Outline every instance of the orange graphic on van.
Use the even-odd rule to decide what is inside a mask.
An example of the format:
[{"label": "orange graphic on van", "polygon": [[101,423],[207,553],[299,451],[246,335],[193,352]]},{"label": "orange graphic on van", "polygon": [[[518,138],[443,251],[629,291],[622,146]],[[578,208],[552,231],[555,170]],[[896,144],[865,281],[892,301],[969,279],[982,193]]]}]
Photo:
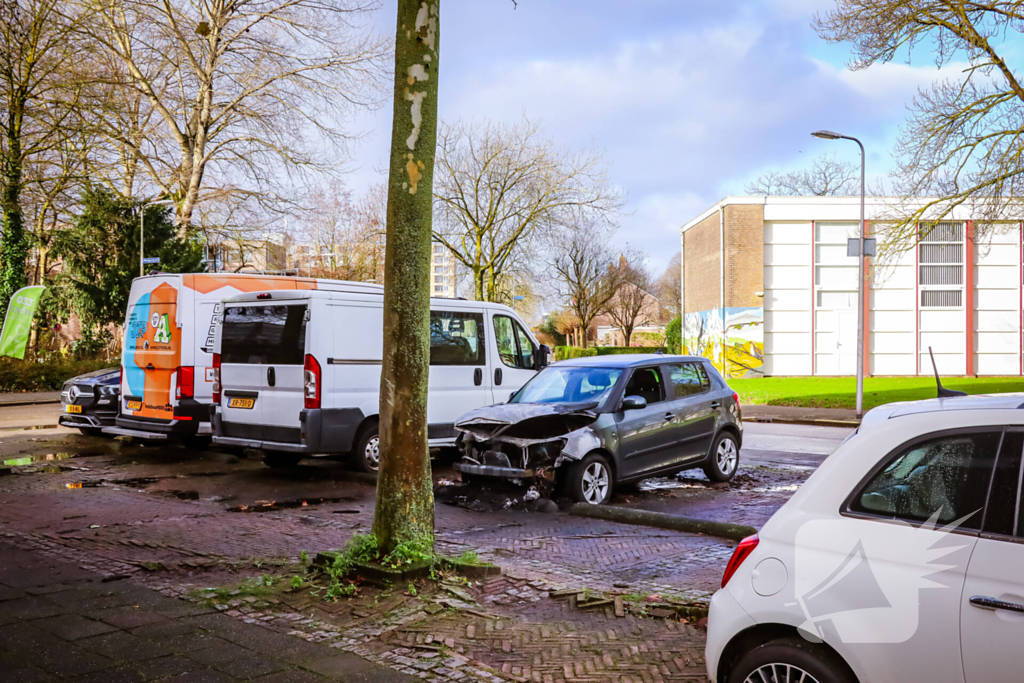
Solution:
[{"label": "orange graphic on van", "polygon": [[[176,325],[178,290],[168,283],[160,283],[151,292],[140,297],[129,314],[124,351],[124,361],[128,395],[123,397],[125,410],[130,410],[141,402],[139,409],[131,411],[134,416],[173,419],[172,382],[181,358],[180,338]],[[130,408],[128,401],[133,401]]]}]

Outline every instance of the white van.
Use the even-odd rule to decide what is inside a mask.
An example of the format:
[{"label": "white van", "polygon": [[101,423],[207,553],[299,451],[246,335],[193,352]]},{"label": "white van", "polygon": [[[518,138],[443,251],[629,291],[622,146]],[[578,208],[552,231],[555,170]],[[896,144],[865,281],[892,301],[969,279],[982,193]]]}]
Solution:
[{"label": "white van", "polygon": [[[214,363],[219,367],[220,395],[215,394],[214,443],[263,450],[268,465],[294,464],[304,455],[353,454],[355,464],[366,472],[376,471],[378,463],[378,420],[383,342],[383,292],[277,291],[243,294],[224,301],[224,313],[216,335]],[[455,444],[454,421],[469,410],[504,401],[547,363],[548,347],[540,346],[513,309],[497,304],[450,299],[431,299],[428,407],[428,436],[431,447]]]},{"label": "white van", "polygon": [[378,285],[294,277],[220,273],[192,274],[161,274],[137,278],[133,281],[126,313],[122,362],[121,399],[115,427],[106,428],[104,432],[138,437],[147,440],[158,440],[170,437],[208,437],[211,433],[210,422],[214,371],[213,356],[214,332],[219,319],[222,299],[239,293],[270,290],[312,290],[326,288],[340,288],[350,291],[380,292]]}]

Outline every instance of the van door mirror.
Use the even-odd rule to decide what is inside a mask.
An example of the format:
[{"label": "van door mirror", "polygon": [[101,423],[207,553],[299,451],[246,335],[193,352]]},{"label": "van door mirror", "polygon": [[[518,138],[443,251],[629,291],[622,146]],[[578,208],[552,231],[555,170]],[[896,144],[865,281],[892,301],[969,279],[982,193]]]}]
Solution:
[{"label": "van door mirror", "polygon": [[536,356],[535,369],[540,370],[548,366],[551,350],[549,346],[545,344],[541,344],[538,349]]},{"label": "van door mirror", "polygon": [[508,402],[511,402],[512,400],[518,392],[516,391],[514,391],[510,393],[509,397]]},{"label": "van door mirror", "polygon": [[621,406],[621,410],[625,411],[630,410],[643,409],[647,407],[647,400],[641,396],[631,395],[633,396],[627,396],[622,399]]}]

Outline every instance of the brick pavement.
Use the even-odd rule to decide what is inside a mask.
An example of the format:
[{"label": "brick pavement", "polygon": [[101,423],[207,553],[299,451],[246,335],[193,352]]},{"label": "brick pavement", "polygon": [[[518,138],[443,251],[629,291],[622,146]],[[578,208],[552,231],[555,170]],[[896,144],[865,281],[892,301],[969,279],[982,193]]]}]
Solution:
[{"label": "brick pavement", "polygon": [[43,553],[17,547],[0,539],[0,678],[21,683],[67,680],[111,683],[152,681],[201,682],[258,681],[262,683],[299,683],[334,680],[350,683],[402,683],[415,680],[411,676],[370,662],[358,656],[216,613],[214,609],[166,596],[123,579],[112,579]]}]

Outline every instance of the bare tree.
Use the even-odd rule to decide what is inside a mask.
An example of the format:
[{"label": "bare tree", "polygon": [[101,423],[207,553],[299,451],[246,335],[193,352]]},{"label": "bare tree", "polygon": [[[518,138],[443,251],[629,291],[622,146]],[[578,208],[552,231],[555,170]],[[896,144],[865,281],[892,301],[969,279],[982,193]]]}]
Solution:
[{"label": "bare tree", "polygon": [[859,194],[859,184],[860,170],[858,165],[851,162],[840,161],[833,155],[826,154],[815,158],[809,168],[788,173],[773,171],[766,172],[745,186],[747,193],[755,195],[784,196],[837,196]]},{"label": "bare tree", "polygon": [[588,330],[594,319],[603,312],[618,289],[622,279],[622,272],[615,265],[615,256],[608,243],[608,230],[582,216],[572,224],[562,229],[552,242],[550,266],[554,287],[567,306],[574,314],[579,326],[580,346],[586,347]]},{"label": "bare tree", "polygon": [[0,244],[0,310],[6,311],[10,296],[26,283],[26,263],[29,246],[24,230],[23,195],[26,185],[26,168],[34,163],[37,181],[47,173],[45,157],[60,156],[57,152],[50,154],[64,142],[67,131],[77,128],[75,103],[80,91],[74,64],[76,45],[73,39],[78,16],[63,12],[63,4],[57,0],[6,0],[0,4],[0,115],[3,131],[0,141],[0,208],[3,214],[2,237]]},{"label": "bare tree", "polygon": [[379,214],[381,196],[386,201],[386,194],[382,195],[383,185],[372,186],[368,195],[358,202],[353,200],[350,192],[336,180],[325,186],[314,188],[305,202],[307,209],[296,232],[298,241],[306,249],[310,275],[346,280],[382,282],[383,274],[385,239],[385,218]]},{"label": "bare tree", "polygon": [[438,176],[435,195],[440,226],[435,232],[435,239],[443,243],[460,263],[472,272],[475,299],[493,302],[501,297],[499,283],[504,272],[529,255],[530,246],[537,235],[566,220],[573,211],[588,211],[595,216],[594,220],[605,220],[622,208],[623,196],[612,186],[601,154],[592,149],[576,152],[557,146],[542,135],[539,125],[525,117],[517,124],[455,122],[441,127],[438,145]]},{"label": "bare tree", "polygon": [[620,257],[618,268],[618,287],[606,306],[606,312],[616,327],[622,331],[626,347],[630,346],[632,335],[636,328],[656,322],[660,312],[656,299],[651,293],[653,289],[653,278],[647,263],[646,255],[635,249],[627,249]]},{"label": "bare tree", "polygon": [[387,554],[402,545],[431,556],[434,546],[434,504],[427,434],[427,397],[429,362],[429,271],[431,242],[434,163],[437,135],[437,106],[439,54],[439,0],[398,0],[395,51],[393,121],[387,207],[387,246],[385,264],[383,360],[380,393],[380,458],[373,529],[380,551]]},{"label": "bare tree", "polygon": [[854,57],[850,68],[861,69],[904,55],[909,59],[922,49],[938,67],[966,58],[970,64],[958,79],[942,81],[918,90],[895,150],[899,163],[894,175],[894,190],[905,199],[923,199],[918,207],[897,209],[883,236],[887,249],[905,250],[915,244],[929,231],[918,228],[948,216],[957,205],[968,204],[976,217],[997,218],[1005,206],[1021,196],[1024,179],[1024,84],[1012,66],[1015,41],[1024,25],[1024,5],[1017,1],[967,2],[960,0],[839,0],[835,9],[815,17],[814,29],[830,43],[852,42]]},{"label": "bare tree", "polygon": [[668,314],[670,318],[680,315],[682,310],[681,301],[682,290],[681,283],[682,272],[681,267],[682,252],[677,252],[669,261],[664,272],[658,280],[655,287],[662,307]]},{"label": "bare tree", "polygon": [[[161,193],[175,199],[179,225],[188,230],[197,204],[206,198],[221,196],[248,197],[267,204],[279,199],[276,177],[296,170],[330,167],[324,155],[332,143],[342,144],[346,136],[330,123],[344,116],[352,106],[374,104],[387,42],[355,25],[373,6],[372,0],[181,0],[80,0],[94,20],[89,33],[117,59],[108,76],[143,99],[162,123],[163,138],[150,147],[154,140],[110,131],[134,163],[141,164]],[[136,129],[145,123],[146,110],[140,107]],[[312,133],[318,144],[305,140]]]}]

